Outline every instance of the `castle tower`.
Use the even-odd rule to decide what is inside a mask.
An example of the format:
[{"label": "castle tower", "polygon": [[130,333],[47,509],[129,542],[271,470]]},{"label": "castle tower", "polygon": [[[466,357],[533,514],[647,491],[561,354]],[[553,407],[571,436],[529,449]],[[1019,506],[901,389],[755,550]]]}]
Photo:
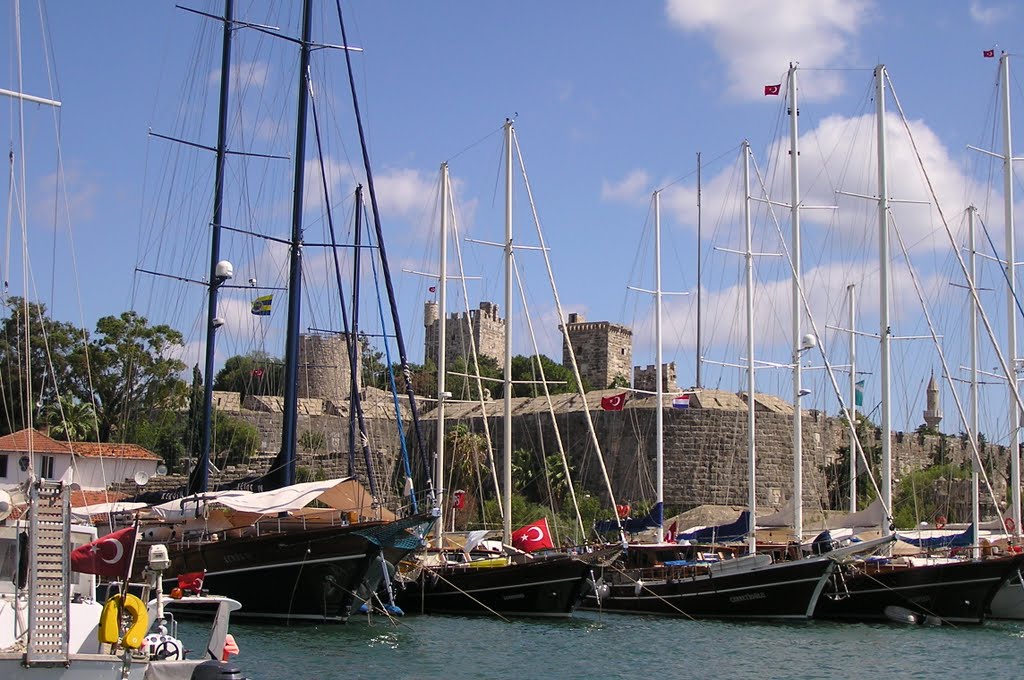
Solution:
[{"label": "castle tower", "polygon": [[926,425],[931,428],[937,428],[943,417],[939,401],[939,391],[937,383],[933,373],[926,389],[926,408],[923,415]]},{"label": "castle tower", "polygon": [[[638,366],[633,367],[633,388],[639,391],[654,393],[656,389],[656,365],[648,365],[644,367]],[[675,362],[663,364],[662,375],[662,391],[666,394],[672,394],[678,391],[677,376],[677,371]]]},{"label": "castle tower", "polygon": [[[503,367],[505,328],[505,320],[500,317],[498,305],[491,302],[481,301],[478,309],[469,312],[453,313],[448,316],[446,328],[446,361],[450,367],[459,358],[465,358],[468,365],[471,355],[471,339],[476,345],[478,356],[492,357],[497,363],[499,368]],[[424,307],[424,324],[425,328],[424,351],[424,361],[436,361],[438,352],[439,310],[436,302],[428,301]]]},{"label": "castle tower", "polygon": [[[619,377],[628,383],[632,369],[632,330],[625,326],[608,322],[586,322],[582,314],[570,312],[565,328],[577,360],[581,376],[592,388],[601,389],[606,388]],[[563,335],[563,366],[571,366],[568,345]]]},{"label": "castle tower", "polygon": [[[298,352],[298,398],[318,398],[339,401],[349,398],[351,373],[346,334],[305,334],[300,336]],[[361,382],[361,358],[362,352],[357,349],[357,376]]]}]

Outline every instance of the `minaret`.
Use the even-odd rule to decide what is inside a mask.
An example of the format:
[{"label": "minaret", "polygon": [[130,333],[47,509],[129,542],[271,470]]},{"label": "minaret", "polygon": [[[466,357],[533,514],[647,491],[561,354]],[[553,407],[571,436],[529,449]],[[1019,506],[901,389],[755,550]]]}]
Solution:
[{"label": "minaret", "polygon": [[926,425],[930,428],[936,429],[943,418],[939,402],[939,391],[937,383],[933,372],[926,389],[926,408],[923,415]]}]

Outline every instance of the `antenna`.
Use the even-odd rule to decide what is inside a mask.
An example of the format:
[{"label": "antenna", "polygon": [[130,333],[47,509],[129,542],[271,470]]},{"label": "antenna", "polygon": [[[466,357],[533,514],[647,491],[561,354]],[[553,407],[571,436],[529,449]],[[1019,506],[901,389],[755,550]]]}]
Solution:
[{"label": "antenna", "polygon": [[133,478],[135,483],[139,486],[145,486],[148,482],[150,478],[149,474],[144,471],[140,470],[135,473]]}]

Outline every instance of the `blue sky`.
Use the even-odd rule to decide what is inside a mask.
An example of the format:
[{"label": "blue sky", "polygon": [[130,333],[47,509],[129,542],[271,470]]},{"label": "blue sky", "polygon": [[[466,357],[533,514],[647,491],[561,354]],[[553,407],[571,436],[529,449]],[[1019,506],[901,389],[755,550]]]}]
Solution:
[{"label": "blue sky", "polygon": [[[857,326],[878,330],[877,239],[869,202],[836,198],[836,189],[873,194],[872,67],[885,63],[951,227],[963,238],[962,208],[974,201],[1002,249],[1002,186],[989,161],[965,146],[992,147],[997,59],[982,59],[983,49],[1014,52],[1024,10],[1012,2],[735,1],[499,3],[359,0],[345,5],[350,43],[364,49],[353,57],[389,249],[412,360],[422,361],[422,306],[432,282],[397,270],[436,270],[437,167],[449,160],[462,235],[491,241],[501,238],[500,126],[512,116],[565,310],[635,327],[634,364],[653,362],[650,301],[625,288],[651,285],[651,191],[663,187],[664,287],[692,293],[696,289],[695,168],[698,150],[704,159],[705,355],[720,361],[741,362],[744,339],[740,259],[712,249],[742,244],[739,143],[747,138],[775,201],[788,201],[785,98],[763,96],[764,84],[784,83],[789,62],[799,62],[802,181],[806,204],[841,206],[838,211],[804,211],[806,286],[831,362],[845,363],[847,339],[824,326],[845,324],[845,286],[854,282],[862,292]],[[212,165],[208,155],[147,136],[147,130],[213,144],[220,35],[215,24],[163,2],[50,3],[45,12],[61,111],[62,193],[56,194],[52,112],[27,107],[26,183],[34,298],[47,300],[56,317],[92,326],[98,317],[131,308],[184,331],[189,364],[201,345],[202,296],[194,287],[132,274],[136,266],[193,278],[205,277]],[[238,32],[231,147],[290,156],[295,51],[250,30]],[[965,360],[963,293],[947,285],[958,273],[935,208],[907,206],[893,209],[937,321],[954,372]],[[331,197],[340,233],[351,230],[351,191],[361,173],[340,54],[325,49],[314,54],[314,76],[324,119]],[[230,168],[227,223],[283,238],[287,233],[289,162],[234,161]],[[758,359],[785,363],[789,350],[789,283],[783,260],[758,257]],[[250,291],[225,294],[220,312],[229,322],[218,344],[219,358],[260,348],[279,354],[283,305],[269,319],[249,316]],[[920,424],[924,381],[941,367],[929,342],[914,340],[893,349],[902,396],[893,416],[897,428]],[[229,236],[223,254],[235,263],[238,283],[255,277],[261,287],[281,285],[285,253],[282,247]],[[665,357],[678,363],[681,387],[694,384],[695,319],[693,295],[667,301]],[[542,351],[559,358],[557,324],[540,256],[524,252],[520,259]],[[337,326],[324,252],[307,248],[309,302],[303,326]],[[502,299],[497,252],[463,243],[468,282],[470,303]],[[25,90],[48,97],[36,3],[21,3]],[[921,200],[929,198],[896,118],[892,120],[891,194]],[[894,266],[894,314],[897,336],[926,333],[908,273]],[[297,3],[239,2],[235,15],[297,34]],[[325,239],[323,205],[317,172],[308,172],[307,241]],[[870,404],[877,402],[877,348],[866,338],[859,348]],[[1004,329],[1006,313],[996,267],[984,275],[994,325]],[[755,250],[780,253],[781,246],[765,208],[759,207]],[[805,404],[834,413],[838,405],[819,371],[805,378],[815,391]],[[536,243],[521,180],[517,180],[516,241]],[[706,367],[705,385],[736,391],[745,383],[736,370]],[[331,3],[319,11],[315,34],[324,42],[340,43]],[[786,396],[788,370],[759,372],[759,388]],[[11,256],[11,292],[21,294],[20,257]],[[948,388],[944,388],[945,428],[958,432]],[[14,40],[9,40],[5,86],[14,88]],[[529,351],[516,310],[517,353]],[[1001,416],[994,412],[987,428],[996,441]],[[196,8],[220,14],[219,2],[195,2]],[[1020,106],[1020,79],[1012,78],[1014,106]],[[13,9],[8,5],[4,29],[13,36]],[[780,211],[781,229],[788,236],[788,215]],[[3,114],[15,139],[10,105]],[[61,198],[54,231],[54,195]],[[363,324],[377,312],[366,305]],[[993,402],[1006,390],[993,385]]]}]

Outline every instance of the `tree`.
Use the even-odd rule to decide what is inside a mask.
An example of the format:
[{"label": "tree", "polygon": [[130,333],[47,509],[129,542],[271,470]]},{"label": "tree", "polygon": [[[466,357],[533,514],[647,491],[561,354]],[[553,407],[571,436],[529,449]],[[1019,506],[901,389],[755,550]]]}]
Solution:
[{"label": "tree", "polygon": [[213,437],[211,443],[211,460],[215,461],[220,465],[235,465],[247,462],[257,451],[260,441],[260,433],[256,427],[244,421],[219,413],[215,413]]},{"label": "tree", "polygon": [[[561,394],[577,392],[576,380],[571,369],[557,363],[545,355],[535,356],[525,356],[519,355],[512,358],[512,376],[514,397],[524,397],[539,396],[544,394],[543,385],[539,384],[541,380],[541,367],[550,394]],[[502,396],[503,391],[502,387],[499,383],[494,391],[496,397]],[[584,392],[590,387],[584,383]]]},{"label": "tree", "polygon": [[92,404],[76,400],[69,396],[61,395],[56,401],[52,402],[45,407],[43,412],[44,420],[49,429],[49,435],[54,438],[69,441],[86,441],[96,436],[97,423],[95,411]]},{"label": "tree", "polygon": [[130,310],[118,316],[106,316],[97,321],[95,335],[89,344],[87,362],[84,348],[76,349],[76,365],[91,367],[91,386],[85,373],[78,375],[80,397],[97,404],[100,441],[110,441],[112,436],[125,441],[133,441],[132,427],[138,417],[154,409],[177,409],[185,405],[188,388],[179,376],[186,364],[170,355],[184,344],[181,333],[167,325],[149,326],[147,319]]},{"label": "tree", "polygon": [[[454,399],[478,401],[480,397],[478,386],[485,390],[485,394],[489,392],[493,393],[501,383],[490,380],[477,380],[472,369],[472,362],[463,357],[458,357],[448,368],[446,387],[452,394]],[[478,358],[479,374],[482,378],[501,378],[502,372],[494,358],[481,354]]]},{"label": "tree", "polygon": [[214,381],[214,390],[238,392],[243,400],[248,394],[281,396],[284,392],[284,366],[282,361],[262,351],[257,351],[244,355],[235,355],[226,360],[222,369],[217,372]]},{"label": "tree", "polygon": [[[0,323],[0,397],[3,403],[0,418],[0,435],[22,429],[27,426],[26,389],[31,396],[27,403],[35,408],[35,402],[45,405],[53,403],[60,394],[75,395],[73,375],[81,368],[74,360],[76,345],[81,346],[86,334],[72,324],[51,320],[47,314],[45,304],[28,302],[27,324],[26,319],[25,299],[11,296],[6,303],[6,315]],[[27,370],[31,376],[31,386],[26,385]],[[28,351],[26,351],[26,327],[28,332]]]},{"label": "tree", "polygon": [[363,381],[365,385],[384,390],[390,390],[390,384],[383,352],[370,345],[369,339],[365,333],[360,332],[359,337]]}]

